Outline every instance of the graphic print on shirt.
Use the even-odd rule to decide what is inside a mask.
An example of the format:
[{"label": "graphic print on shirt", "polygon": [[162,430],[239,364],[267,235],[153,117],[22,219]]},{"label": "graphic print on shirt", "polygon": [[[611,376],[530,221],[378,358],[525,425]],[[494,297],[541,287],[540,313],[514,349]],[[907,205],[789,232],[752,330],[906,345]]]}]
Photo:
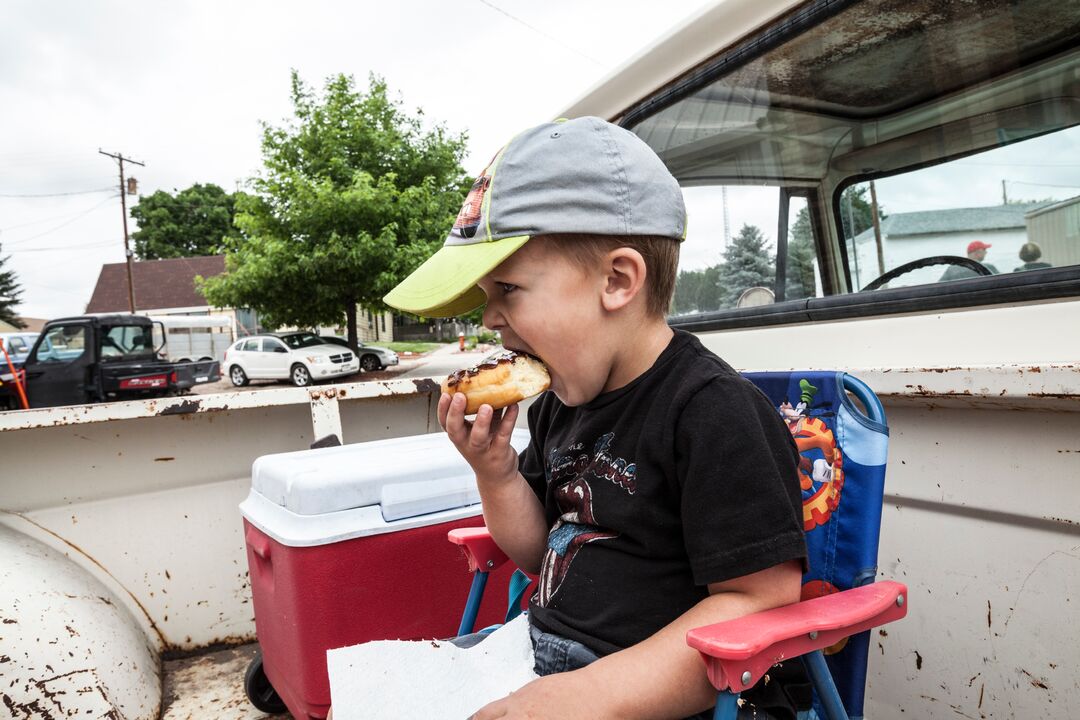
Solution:
[{"label": "graphic print on shirt", "polygon": [[807,412],[818,389],[804,379],[800,381],[800,401],[794,408],[787,400],[777,408],[792,434],[800,454],[799,465],[800,484],[803,498],[804,531],[809,531],[828,522],[840,502],[844,482],[843,453],[832,431],[821,417],[810,417]]},{"label": "graphic print on shirt", "polygon": [[597,440],[591,453],[584,452],[584,443],[573,443],[561,455],[558,449],[551,449],[545,467],[549,485],[555,485],[554,497],[561,514],[549,533],[548,546],[541,568],[537,601],[541,607],[546,607],[563,582],[577,553],[586,544],[619,536],[598,525],[593,506],[593,491],[589,481],[609,482],[631,495],[636,491],[636,464],[614,456],[609,452],[615,434],[607,433]]}]

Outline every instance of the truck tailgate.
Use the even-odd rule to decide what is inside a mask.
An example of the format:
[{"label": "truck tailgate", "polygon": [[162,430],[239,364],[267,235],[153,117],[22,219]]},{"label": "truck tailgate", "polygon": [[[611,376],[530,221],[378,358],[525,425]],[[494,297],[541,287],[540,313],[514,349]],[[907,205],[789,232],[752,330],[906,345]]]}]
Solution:
[{"label": "truck tailgate", "polygon": [[219,381],[221,377],[219,361],[195,361],[175,364],[176,378],[173,386],[178,389],[187,389],[195,385]]}]

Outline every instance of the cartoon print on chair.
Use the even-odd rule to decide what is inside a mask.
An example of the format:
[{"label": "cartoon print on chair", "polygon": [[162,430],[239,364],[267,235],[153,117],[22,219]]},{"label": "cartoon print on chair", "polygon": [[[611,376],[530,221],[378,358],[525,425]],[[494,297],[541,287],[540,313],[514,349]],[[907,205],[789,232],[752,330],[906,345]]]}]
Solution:
[{"label": "cartoon print on chair", "polygon": [[583,443],[573,443],[562,456],[555,448],[550,451],[546,469],[549,483],[556,485],[555,499],[560,511],[560,516],[549,533],[547,550],[542,562],[537,601],[544,608],[558,590],[579,550],[586,544],[600,540],[615,538],[617,534],[605,530],[598,525],[593,510],[593,493],[586,476],[611,483],[632,495],[635,491],[636,464],[614,456],[609,452],[615,435],[609,432],[598,439],[591,454],[585,452]]},{"label": "cartoon print on chair", "polygon": [[821,417],[809,417],[807,412],[818,389],[804,379],[799,381],[800,401],[794,408],[789,401],[782,402],[778,410],[790,429],[801,455],[799,467],[800,481],[803,497],[804,531],[809,531],[827,522],[839,504],[844,481],[843,452],[836,442],[834,434]]}]

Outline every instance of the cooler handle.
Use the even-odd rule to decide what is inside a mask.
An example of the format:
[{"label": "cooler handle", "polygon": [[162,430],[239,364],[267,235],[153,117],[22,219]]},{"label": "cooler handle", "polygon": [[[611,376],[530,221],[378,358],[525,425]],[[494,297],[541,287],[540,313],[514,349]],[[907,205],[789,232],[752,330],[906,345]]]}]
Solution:
[{"label": "cooler handle", "polygon": [[245,534],[245,539],[248,545],[256,555],[265,561],[270,562],[271,547],[269,539],[252,526],[249,526]]}]

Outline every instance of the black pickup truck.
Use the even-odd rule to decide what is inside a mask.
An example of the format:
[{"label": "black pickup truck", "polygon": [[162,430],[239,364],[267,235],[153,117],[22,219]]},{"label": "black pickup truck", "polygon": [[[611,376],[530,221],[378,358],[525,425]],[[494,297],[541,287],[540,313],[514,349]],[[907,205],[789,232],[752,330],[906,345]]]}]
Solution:
[{"label": "black pickup truck", "polygon": [[[198,384],[220,380],[220,367],[218,361],[172,362],[163,359],[154,341],[155,322],[143,316],[124,314],[111,315],[70,317],[53,320],[46,324],[24,363],[26,390],[30,406],[38,408],[162,396],[179,394]],[[6,367],[0,369],[6,397],[0,397],[0,409],[18,407],[18,397]]]}]

